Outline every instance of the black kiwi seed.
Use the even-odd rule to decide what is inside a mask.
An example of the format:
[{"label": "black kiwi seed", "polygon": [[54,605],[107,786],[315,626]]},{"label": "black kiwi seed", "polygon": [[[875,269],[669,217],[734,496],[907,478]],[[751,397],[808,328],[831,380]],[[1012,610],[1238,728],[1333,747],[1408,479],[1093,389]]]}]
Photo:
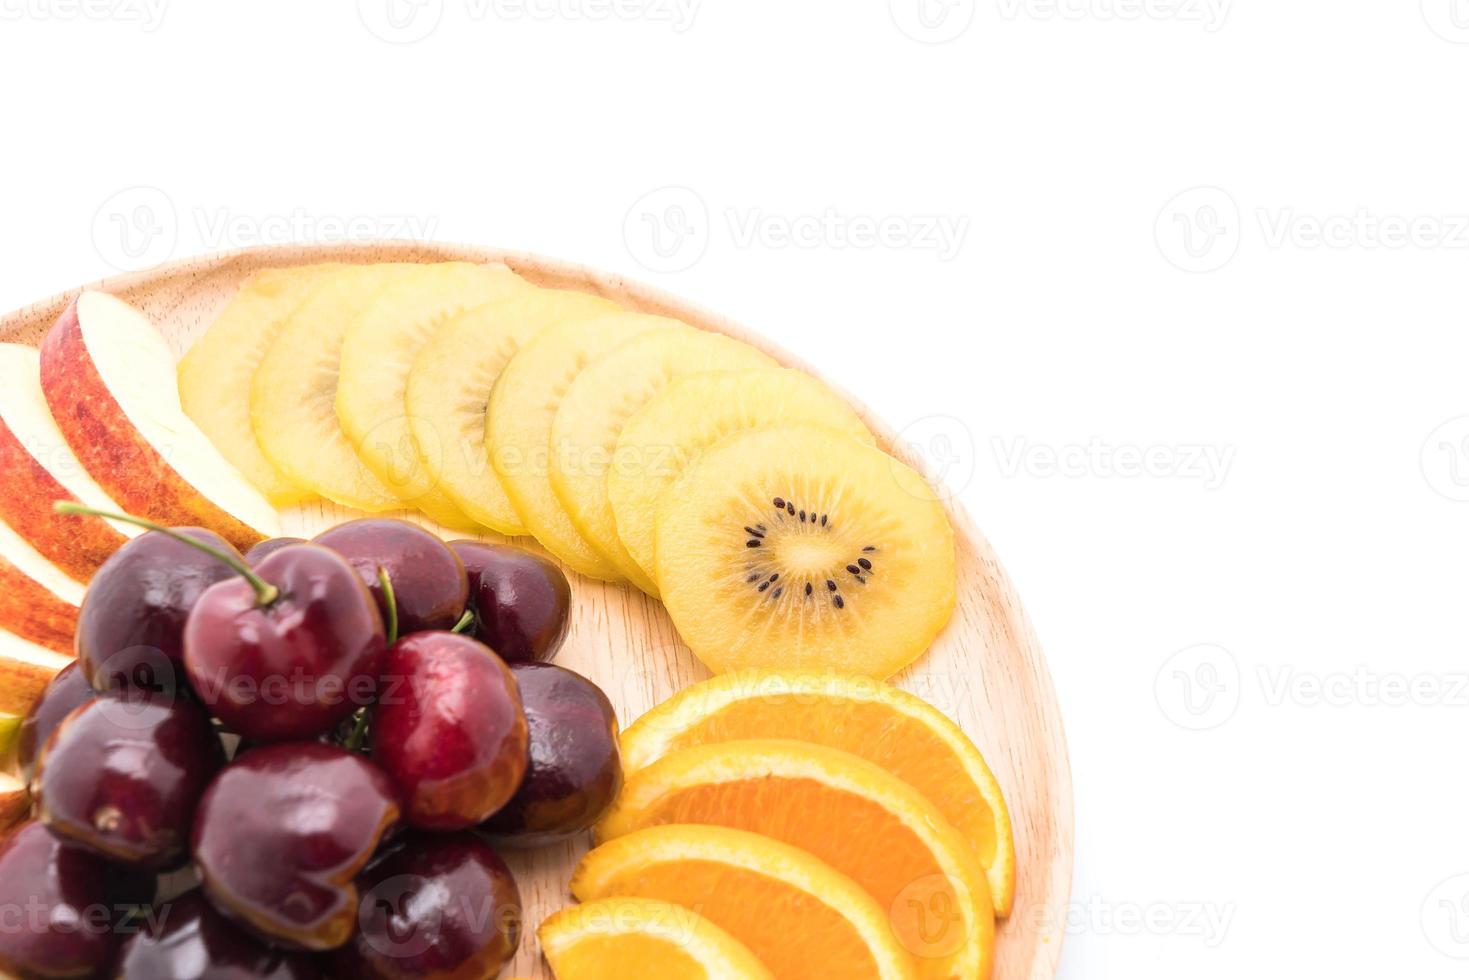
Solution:
[{"label": "black kiwi seed", "polygon": [[757,581],[760,577],[759,573],[748,575],[746,582],[752,584]]},{"label": "black kiwi seed", "polygon": [[833,604],[838,609],[843,609],[845,604],[841,595],[837,595],[833,597]]},{"label": "black kiwi seed", "polygon": [[874,546],[868,546],[863,548],[864,553],[871,553],[877,550]]},{"label": "black kiwi seed", "polygon": [[764,538],[764,531],[747,526],[744,529],[748,534],[755,538]]},{"label": "black kiwi seed", "polygon": [[871,561],[865,558],[858,558],[858,565],[865,570],[869,571],[873,568]]},{"label": "black kiwi seed", "polygon": [[758,587],[757,591],[762,593],[769,589],[771,583],[768,581],[761,583]]},{"label": "black kiwi seed", "polygon": [[772,593],[772,598],[778,599],[782,595],[783,587],[777,587]]},{"label": "black kiwi seed", "polygon": [[786,505],[786,501],[780,497],[773,498],[773,503],[777,510],[784,510]]},{"label": "black kiwi seed", "polygon": [[795,516],[796,510],[794,504],[787,502],[786,507],[786,511],[790,516]]},{"label": "black kiwi seed", "polygon": [[861,574],[861,569],[856,565],[849,565],[845,567],[849,573],[858,576]]},{"label": "black kiwi seed", "polygon": [[821,518],[820,522],[822,526],[826,526],[828,521],[828,516],[823,514]]},{"label": "black kiwi seed", "polygon": [[812,584],[808,582],[805,586],[805,593],[807,597],[811,596],[813,592],[813,588]]},{"label": "black kiwi seed", "polygon": [[832,580],[829,579],[825,582],[829,592],[836,592],[837,588],[837,584]]}]

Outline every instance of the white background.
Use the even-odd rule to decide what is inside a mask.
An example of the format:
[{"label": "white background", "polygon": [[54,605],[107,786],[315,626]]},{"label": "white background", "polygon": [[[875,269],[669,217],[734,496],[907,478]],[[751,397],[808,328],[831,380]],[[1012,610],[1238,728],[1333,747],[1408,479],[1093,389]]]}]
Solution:
[{"label": "white background", "polygon": [[4,131],[0,306],[7,309],[122,268],[261,242],[413,235],[542,251],[652,280],[762,330],[839,380],[928,448],[1013,572],[1048,652],[1068,725],[1077,794],[1078,864],[1062,976],[1074,978],[1463,977],[1469,960],[1469,834],[1465,834],[1466,599],[1469,594],[1469,313],[1469,2],[1456,0],[1108,0],[703,0],[500,0],[396,0],[411,17],[394,28],[384,1],[0,0],[0,106]]}]

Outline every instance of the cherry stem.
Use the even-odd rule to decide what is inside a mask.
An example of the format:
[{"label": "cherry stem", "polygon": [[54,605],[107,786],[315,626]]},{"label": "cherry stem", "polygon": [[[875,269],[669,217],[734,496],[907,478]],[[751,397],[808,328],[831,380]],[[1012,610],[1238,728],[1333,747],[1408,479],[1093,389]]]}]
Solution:
[{"label": "cherry stem", "polygon": [[386,630],[387,645],[391,647],[397,642],[399,627],[395,593],[390,576],[385,568],[379,566],[378,573],[379,582],[383,593],[385,606],[387,611],[385,624]]},{"label": "cherry stem", "polygon": [[355,752],[360,750],[364,739],[368,724],[368,712],[365,707],[358,710],[353,729],[346,740],[344,747],[349,751]]},{"label": "cherry stem", "polygon": [[475,619],[474,613],[467,609],[461,618],[451,631],[456,634],[464,634],[473,626]]},{"label": "cherry stem", "polygon": [[258,606],[270,606],[280,598],[280,589],[264,580],[245,563],[236,557],[176,530],[136,516],[89,508],[75,503],[63,501],[55,504],[54,509],[57,513],[78,516],[91,516],[133,525],[162,534],[221,561],[246,580],[255,592]]}]

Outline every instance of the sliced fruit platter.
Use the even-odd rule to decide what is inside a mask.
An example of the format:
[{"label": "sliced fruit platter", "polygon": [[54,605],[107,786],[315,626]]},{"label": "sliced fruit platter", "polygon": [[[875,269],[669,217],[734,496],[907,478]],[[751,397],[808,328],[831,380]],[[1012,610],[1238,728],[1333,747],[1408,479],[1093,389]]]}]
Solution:
[{"label": "sliced fruit platter", "polygon": [[[852,400],[761,338],[657,291],[549,259],[461,247],[385,245],[256,250],[178,264],[58,296],[0,321],[0,905],[39,896],[50,918],[0,932],[0,972],[23,976],[522,977],[1047,978],[1056,968],[1071,873],[1071,800],[1064,737],[1043,659],[1018,599],[988,545],[902,442]],[[63,936],[56,922],[94,906],[121,911],[101,929]]]}]

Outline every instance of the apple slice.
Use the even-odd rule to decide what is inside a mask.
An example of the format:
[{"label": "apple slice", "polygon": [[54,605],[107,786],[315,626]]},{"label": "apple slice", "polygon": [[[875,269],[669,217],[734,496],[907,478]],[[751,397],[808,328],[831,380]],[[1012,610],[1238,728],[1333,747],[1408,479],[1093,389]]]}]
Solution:
[{"label": "apple slice", "polygon": [[311,500],[316,494],[292,481],[270,462],[260,447],[250,419],[250,393],[253,377],[290,314],[299,307],[325,277],[343,266],[328,264],[264,270],[252,274],[202,337],[197,340],[177,366],[182,407],[222,453],[279,508]]},{"label": "apple slice", "polygon": [[130,512],[170,525],[198,525],[211,529],[242,550],[280,532],[279,516],[263,495],[221,455],[183,411],[178,392],[174,359],[164,339],[142,313],[110,294],[88,291],[68,308],[46,336],[41,352],[41,382],[54,419],[82,464],[104,490]]},{"label": "apple slice", "polygon": [[40,354],[36,349],[15,344],[0,344],[0,518],[64,573],[79,581],[87,581],[107,558],[138,532],[135,528],[87,516],[57,515],[53,504],[63,501],[76,502],[110,512],[120,509],[82,467],[53,419],[40,382]]},{"label": "apple slice", "polygon": [[30,798],[26,785],[16,777],[0,771],[0,836],[28,816],[30,809]]},{"label": "apple slice", "polygon": [[453,449],[450,432],[416,442],[408,421],[406,400],[409,376],[418,354],[444,323],[472,308],[532,291],[532,287],[503,264],[452,263],[423,264],[378,295],[344,336],[335,406],[341,426],[362,462],[402,500],[445,527],[475,531],[478,527],[439,486],[433,471],[421,464],[420,453],[435,461]]},{"label": "apple slice", "polygon": [[78,605],[64,599],[21,571],[13,564],[0,555],[0,628],[8,629],[20,637],[64,654],[71,654],[79,610]]},{"label": "apple slice", "polygon": [[74,659],[30,642],[8,631],[0,630],[0,713],[24,716],[54,675]]}]

